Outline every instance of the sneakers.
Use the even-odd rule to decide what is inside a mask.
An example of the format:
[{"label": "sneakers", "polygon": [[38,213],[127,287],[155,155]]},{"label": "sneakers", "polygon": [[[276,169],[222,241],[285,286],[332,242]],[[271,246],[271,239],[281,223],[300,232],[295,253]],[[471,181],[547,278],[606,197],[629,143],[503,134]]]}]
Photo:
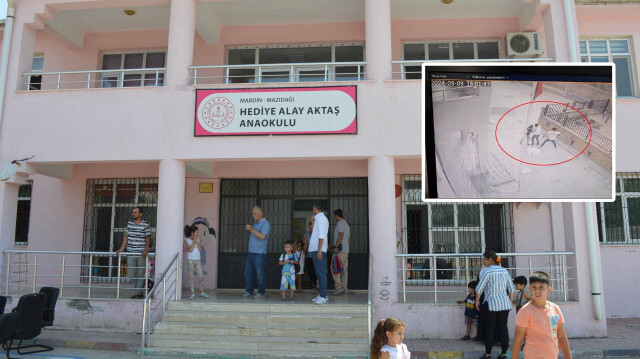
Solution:
[{"label": "sneakers", "polygon": [[460,339],[464,341],[470,340],[470,337],[467,335],[464,336]]},{"label": "sneakers", "polygon": [[328,299],[324,297],[320,297],[319,299],[315,301],[315,304],[326,304],[328,301]]},{"label": "sneakers", "polygon": [[257,299],[265,299],[265,295],[263,295],[259,293],[258,293],[252,298]]},{"label": "sneakers", "polygon": [[196,296],[195,295],[193,292],[189,298],[189,300],[194,300]]},{"label": "sneakers", "polygon": [[253,293],[245,292],[242,296],[243,299],[248,299],[252,294]]},{"label": "sneakers", "polygon": [[280,303],[285,303],[286,301],[286,299],[284,298],[280,298]]},{"label": "sneakers", "polygon": [[319,295],[311,300],[313,301],[311,302],[315,302],[314,303],[320,298],[321,298]]},{"label": "sneakers", "polygon": [[345,292],[345,289],[341,287],[337,288],[331,293],[335,295]]},{"label": "sneakers", "polygon": [[204,298],[209,298],[209,295],[205,294],[207,293],[201,292],[199,295]]}]

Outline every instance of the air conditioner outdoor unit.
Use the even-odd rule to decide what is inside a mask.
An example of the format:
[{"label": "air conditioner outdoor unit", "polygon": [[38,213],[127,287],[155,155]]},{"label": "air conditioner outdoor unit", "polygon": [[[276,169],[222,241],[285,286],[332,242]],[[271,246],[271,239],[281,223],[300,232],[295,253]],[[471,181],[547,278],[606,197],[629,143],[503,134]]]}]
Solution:
[{"label": "air conditioner outdoor unit", "polygon": [[540,57],[543,53],[541,41],[541,33],[537,32],[525,32],[521,33],[506,33],[506,41],[507,57],[512,58],[527,58]]}]

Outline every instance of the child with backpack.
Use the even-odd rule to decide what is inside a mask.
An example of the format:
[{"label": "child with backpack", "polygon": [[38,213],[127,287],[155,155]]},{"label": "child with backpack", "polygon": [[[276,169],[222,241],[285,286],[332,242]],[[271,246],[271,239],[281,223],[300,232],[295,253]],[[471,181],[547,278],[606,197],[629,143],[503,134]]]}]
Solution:
[{"label": "child with backpack", "polygon": [[299,259],[293,251],[293,245],[291,241],[286,241],[284,245],[284,252],[279,258],[279,265],[283,266],[282,271],[281,285],[282,295],[281,302],[286,302],[286,290],[289,289],[290,291],[290,295],[289,300],[290,302],[294,300],[294,292],[296,289],[296,271],[295,264],[299,264]]}]

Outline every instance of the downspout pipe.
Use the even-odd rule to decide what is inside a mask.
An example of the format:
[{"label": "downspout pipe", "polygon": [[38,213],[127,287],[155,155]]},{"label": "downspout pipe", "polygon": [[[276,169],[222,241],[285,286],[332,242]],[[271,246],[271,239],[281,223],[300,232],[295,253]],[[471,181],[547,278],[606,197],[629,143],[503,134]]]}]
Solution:
[{"label": "downspout pipe", "polygon": [[574,29],[574,17],[572,16],[571,5],[572,0],[563,0],[564,13],[565,17],[566,30],[567,34],[568,46],[570,62],[578,62],[576,50],[576,41]]},{"label": "downspout pipe", "polygon": [[594,204],[590,202],[584,202],[585,210],[585,218],[587,233],[587,237],[590,269],[592,298],[595,318],[597,320],[601,320],[601,297],[600,280],[598,270],[597,245],[597,241],[594,229],[594,214],[593,210]]},{"label": "downspout pipe", "polygon": [[7,15],[5,23],[2,46],[2,53],[0,63],[0,124],[1,126],[5,91],[7,75],[9,56],[15,12],[15,5],[13,0],[7,0],[8,7],[7,8]]}]

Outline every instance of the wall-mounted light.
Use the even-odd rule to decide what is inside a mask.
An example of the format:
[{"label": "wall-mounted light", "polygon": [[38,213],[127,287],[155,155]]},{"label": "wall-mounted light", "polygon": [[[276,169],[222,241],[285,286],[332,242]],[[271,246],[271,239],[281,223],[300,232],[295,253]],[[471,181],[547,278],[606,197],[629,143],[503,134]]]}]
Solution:
[{"label": "wall-mounted light", "polygon": [[123,11],[126,15],[131,16],[135,15],[136,14],[136,10],[129,8],[125,8]]}]

